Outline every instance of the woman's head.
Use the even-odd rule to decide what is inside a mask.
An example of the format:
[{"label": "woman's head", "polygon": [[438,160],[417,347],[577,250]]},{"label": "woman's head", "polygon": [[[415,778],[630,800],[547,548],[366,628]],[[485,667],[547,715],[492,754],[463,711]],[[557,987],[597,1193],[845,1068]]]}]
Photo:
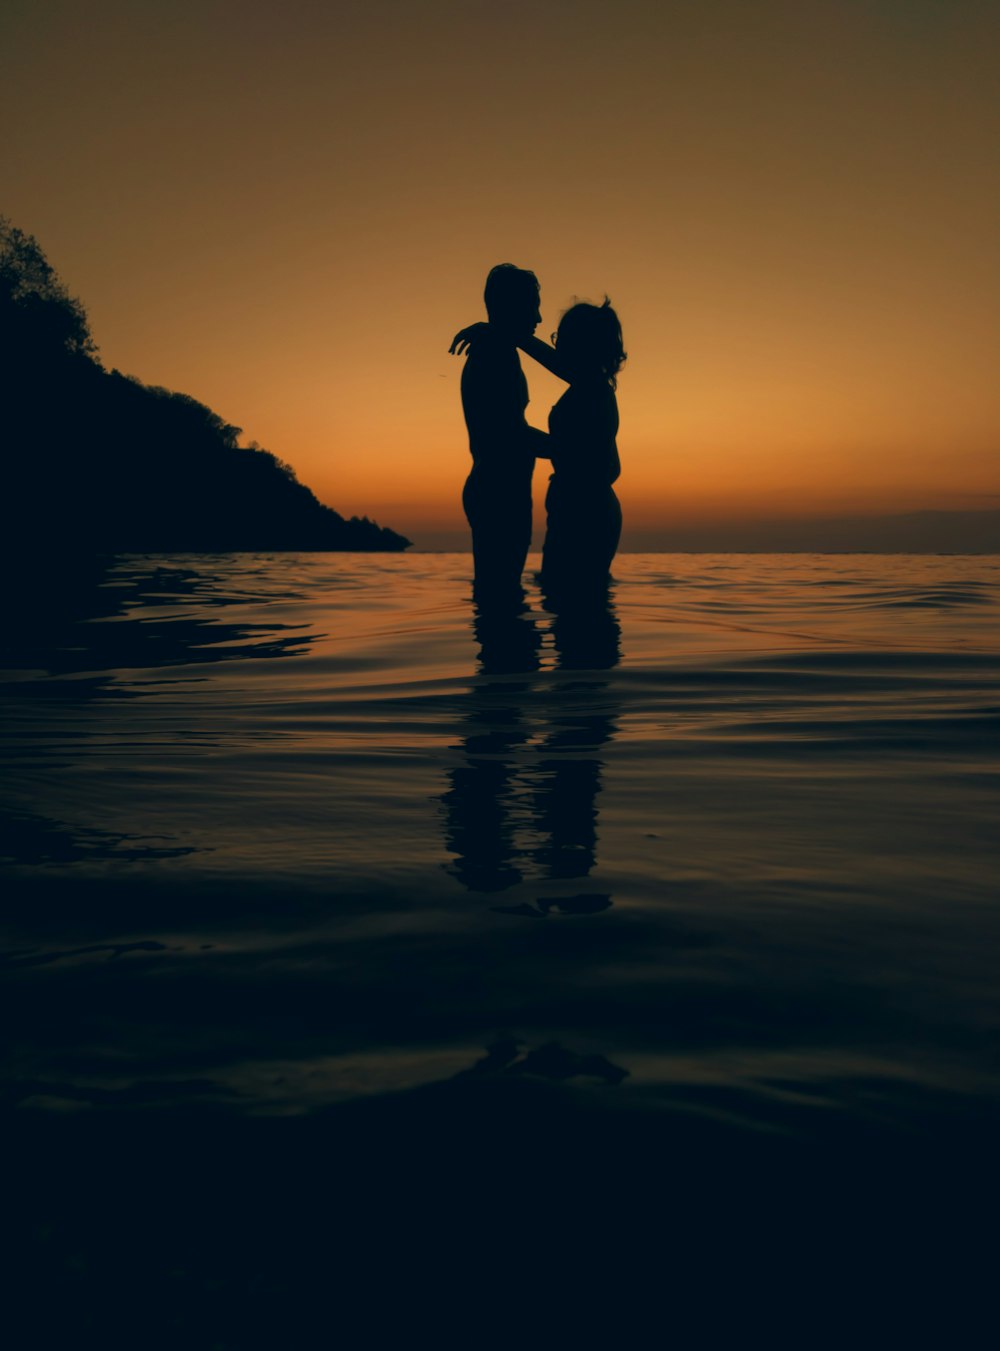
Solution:
[{"label": "woman's head", "polygon": [[607,381],[612,388],[616,387],[616,378],[628,354],[624,351],[621,324],[607,297],[601,306],[583,302],[575,304],[563,314],[553,341],[568,372],[575,378],[597,376]]}]

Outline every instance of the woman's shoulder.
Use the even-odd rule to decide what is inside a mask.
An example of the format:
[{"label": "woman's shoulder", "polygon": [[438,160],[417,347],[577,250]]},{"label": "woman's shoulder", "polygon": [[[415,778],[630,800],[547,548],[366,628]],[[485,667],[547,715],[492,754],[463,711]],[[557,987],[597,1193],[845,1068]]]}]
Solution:
[{"label": "woman's shoulder", "polygon": [[569,393],[575,393],[574,402],[574,409],[578,416],[587,418],[597,426],[618,425],[618,407],[614,389],[606,381],[592,381],[570,389]]}]

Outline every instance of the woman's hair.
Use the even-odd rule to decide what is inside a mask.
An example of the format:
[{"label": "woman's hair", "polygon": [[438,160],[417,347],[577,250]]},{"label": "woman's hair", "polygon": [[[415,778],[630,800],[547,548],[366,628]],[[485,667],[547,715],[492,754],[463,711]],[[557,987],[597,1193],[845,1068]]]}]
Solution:
[{"label": "woman's hair", "polygon": [[601,306],[583,302],[575,304],[563,314],[554,338],[559,353],[572,367],[592,370],[595,366],[612,387],[616,388],[616,377],[627,357],[623,344],[621,323],[607,296]]}]

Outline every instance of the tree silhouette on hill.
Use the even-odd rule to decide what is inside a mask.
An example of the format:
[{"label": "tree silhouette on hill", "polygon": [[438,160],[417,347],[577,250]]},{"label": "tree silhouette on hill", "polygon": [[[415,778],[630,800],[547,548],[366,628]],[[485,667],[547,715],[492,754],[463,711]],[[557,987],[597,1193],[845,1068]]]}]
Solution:
[{"label": "tree silhouette on hill", "polygon": [[0,216],[0,473],[4,537],[9,544],[119,551],[342,550],[379,551],[406,549],[410,540],[363,517],[346,519],[321,503],[284,462],[255,444],[239,445],[240,430],[196,400],[103,367],[82,303],[70,295],[35,239]]}]

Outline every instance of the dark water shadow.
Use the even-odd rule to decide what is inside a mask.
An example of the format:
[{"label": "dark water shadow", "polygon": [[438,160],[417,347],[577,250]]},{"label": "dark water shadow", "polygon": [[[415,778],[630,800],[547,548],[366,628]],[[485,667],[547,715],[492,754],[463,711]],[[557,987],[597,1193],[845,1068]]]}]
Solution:
[{"label": "dark water shadow", "polygon": [[[32,562],[11,592],[0,645],[0,667],[9,672],[44,672],[47,677],[107,673],[91,679],[57,682],[46,679],[16,682],[17,691],[45,697],[83,701],[105,694],[124,695],[135,691],[115,680],[115,672],[290,656],[305,651],[318,635],[296,631],[306,626],[223,622],[216,612],[245,602],[247,597],[228,595],[211,574],[181,563],[168,565],[108,555],[83,557],[58,568]],[[132,612],[141,607],[146,613],[140,616]]]},{"label": "dark water shadow", "polygon": [[153,939],[124,943],[96,944],[70,949],[42,952],[34,950],[22,950],[10,952],[0,952],[0,970],[6,969],[50,965],[54,963],[97,954],[109,954],[109,960],[116,960],[129,953],[157,953],[167,951],[166,945]]},{"label": "dark water shadow", "polygon": [[[645,1342],[652,1327],[685,1346],[720,1345],[745,1337],[750,1319],[790,1329],[789,1347],[843,1324],[844,1338],[893,1345],[910,1309],[926,1325],[930,1300],[913,1298],[914,1283],[943,1295],[958,1345],[978,1344],[961,1320],[976,1289],[989,1299],[992,1252],[982,1233],[998,1191],[990,1165],[998,1122],[995,1110],[969,1117],[968,1106],[940,1092],[899,1103],[923,1122],[918,1133],[797,1103],[779,1129],[747,1129],[732,1102],[719,1111],[686,1093],[657,1104],[615,1087],[616,1065],[549,1047],[516,1060],[517,1047],[495,1046],[465,1074],[409,1092],[366,1098],[296,1118],[248,1117],[235,1099],[200,1109],[201,1080],[174,1081],[172,1110],[151,1110],[147,1093],[8,1113],[2,1118],[12,1159],[4,1223],[13,1233],[7,1274],[18,1294],[7,1314],[27,1321],[11,1344],[37,1346],[77,1341],[118,1347],[141,1345],[179,1347],[379,1345],[411,1340],[415,1319],[454,1334],[445,1345],[479,1345],[485,1323],[516,1345],[548,1341],[550,1327],[584,1345]],[[726,1337],[714,1337],[718,1305],[732,1310]],[[954,1293],[949,1290],[950,1261],[961,1269]]]}]

